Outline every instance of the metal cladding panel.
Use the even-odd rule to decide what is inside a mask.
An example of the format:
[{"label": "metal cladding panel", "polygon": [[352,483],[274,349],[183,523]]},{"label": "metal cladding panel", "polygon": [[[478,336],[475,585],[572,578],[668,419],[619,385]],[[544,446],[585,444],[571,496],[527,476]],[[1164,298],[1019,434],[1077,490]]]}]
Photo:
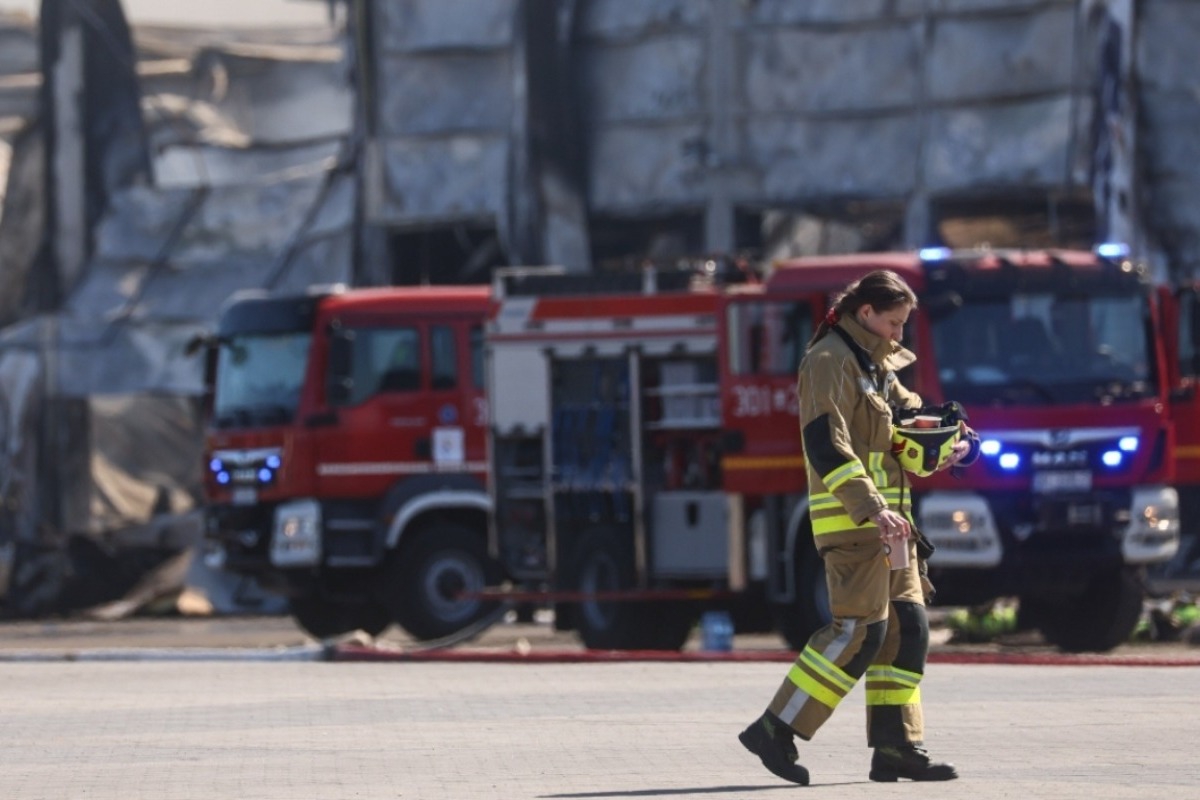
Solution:
[{"label": "metal cladding panel", "polygon": [[[433,135],[445,136],[473,131],[508,134],[513,108],[511,59],[507,51],[398,55],[383,59],[382,68],[387,76],[378,89],[377,124],[393,136],[402,137]],[[447,87],[470,87],[469,91],[447,91]]]},{"label": "metal cladding panel", "polygon": [[394,139],[386,142],[373,171],[380,176],[387,191],[387,217],[403,223],[486,217],[490,218],[503,209],[507,175],[508,138],[501,136],[458,135],[439,139]]},{"label": "metal cladding panel", "polygon": [[1087,118],[1087,114],[1075,116],[1084,100],[1063,96],[1049,99],[1018,101],[1004,105],[940,111],[933,114],[926,143],[926,184],[933,192],[966,189],[980,185],[1041,187],[1056,186],[1084,179],[1086,175],[1070,175],[1070,158],[1076,138],[1074,120]]},{"label": "metal cladding panel", "polygon": [[616,40],[642,37],[658,31],[702,27],[708,23],[711,12],[711,0],[704,2],[693,0],[641,0],[631,3],[626,0],[588,0],[584,5],[579,27],[586,37]]},{"label": "metal cladding panel", "polygon": [[376,22],[377,45],[382,52],[408,52],[432,50],[494,49],[507,47],[513,39],[513,27],[517,0],[387,0],[375,3],[379,13]]},{"label": "metal cladding panel", "polygon": [[590,204],[593,210],[603,212],[640,209],[661,204],[701,206],[706,200],[706,171],[703,165],[704,128],[698,121],[670,125],[610,127],[594,130],[590,160]]},{"label": "metal cladding panel", "polygon": [[918,23],[906,22],[881,28],[829,30],[787,28],[777,29],[754,29],[746,32],[743,45],[745,65],[742,92],[747,111],[758,121],[761,114],[774,122],[783,116],[858,110],[909,109],[919,101],[921,31]]},{"label": "metal cladding panel", "polygon": [[851,119],[801,120],[778,118],[760,121],[748,126],[746,134],[747,148],[762,177],[762,194],[767,198],[782,201],[800,196],[895,195],[907,192],[915,185],[918,165],[913,155],[919,146],[921,126],[915,114],[897,116]]},{"label": "metal cladding panel", "polygon": [[588,48],[585,64],[585,86],[590,99],[587,111],[591,124],[638,121],[659,121],[671,119],[694,119],[704,114],[706,102],[705,72],[706,56],[706,40],[701,36],[674,33],[647,41],[625,42],[598,47],[593,45]]},{"label": "metal cladding panel", "polygon": [[766,25],[795,25],[799,24],[824,25],[859,23],[874,24],[884,19],[916,17],[928,10],[929,0],[855,0],[851,3],[844,0],[807,0],[800,2],[793,0],[759,0],[749,5],[748,14],[754,23]]},{"label": "metal cladding panel", "polygon": [[1169,258],[1178,277],[1191,279],[1200,274],[1200,179],[1200,138],[1193,133],[1200,129],[1200,92],[1197,87],[1196,43],[1200,38],[1200,4],[1183,0],[1154,0],[1140,4],[1138,52],[1135,56],[1140,80],[1140,144],[1139,153],[1151,191],[1143,193],[1147,218],[1160,241],[1169,242]]},{"label": "metal cladding panel", "polygon": [[930,98],[936,101],[956,101],[986,99],[1029,93],[1069,92],[1072,87],[1073,73],[1077,66],[1072,56],[1074,48],[1062,46],[1075,38],[1076,16],[1073,5],[1050,6],[1036,13],[999,17],[950,18],[939,20],[934,27],[930,49],[926,56]]}]

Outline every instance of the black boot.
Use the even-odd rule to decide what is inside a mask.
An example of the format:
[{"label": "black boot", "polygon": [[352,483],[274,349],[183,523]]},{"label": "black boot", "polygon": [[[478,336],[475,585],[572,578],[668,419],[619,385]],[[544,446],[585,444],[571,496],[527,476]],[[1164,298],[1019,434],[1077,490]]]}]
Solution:
[{"label": "black boot", "polygon": [[759,757],[763,765],[771,772],[782,779],[802,785],[809,785],[809,772],[798,763],[798,753],[791,729],[771,713],[766,712],[737,736],[745,748]]},{"label": "black boot", "polygon": [[956,779],[958,775],[955,768],[952,764],[931,761],[926,749],[911,745],[880,747],[875,748],[869,775],[870,780],[880,782],[893,782],[902,777],[915,781],[946,781]]}]

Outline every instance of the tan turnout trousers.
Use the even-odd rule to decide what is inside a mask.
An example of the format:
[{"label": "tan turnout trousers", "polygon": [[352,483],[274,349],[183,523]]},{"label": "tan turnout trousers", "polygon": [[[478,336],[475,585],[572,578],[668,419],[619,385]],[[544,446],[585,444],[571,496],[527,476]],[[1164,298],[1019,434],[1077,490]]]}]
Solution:
[{"label": "tan turnout trousers", "polygon": [[923,592],[914,542],[909,539],[909,567],[891,571],[881,540],[867,539],[822,548],[833,621],[810,636],[768,708],[804,740],[810,739],[865,673],[869,746],[922,743],[923,723],[919,686],[928,645],[928,627],[925,621]]}]

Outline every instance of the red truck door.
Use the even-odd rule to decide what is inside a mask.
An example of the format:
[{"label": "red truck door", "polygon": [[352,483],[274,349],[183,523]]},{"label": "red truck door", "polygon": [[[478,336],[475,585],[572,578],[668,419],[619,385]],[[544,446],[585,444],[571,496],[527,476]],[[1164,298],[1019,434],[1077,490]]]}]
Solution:
[{"label": "red truck door", "polygon": [[318,493],[325,497],[381,497],[393,483],[407,477],[451,471],[483,472],[485,468],[483,422],[487,419],[478,366],[479,323],[466,317],[441,317],[393,322],[370,320],[359,323],[351,317],[343,318],[331,349],[333,361],[344,359],[347,363],[341,395],[331,398],[337,417],[336,424],[318,429],[316,437]]}]

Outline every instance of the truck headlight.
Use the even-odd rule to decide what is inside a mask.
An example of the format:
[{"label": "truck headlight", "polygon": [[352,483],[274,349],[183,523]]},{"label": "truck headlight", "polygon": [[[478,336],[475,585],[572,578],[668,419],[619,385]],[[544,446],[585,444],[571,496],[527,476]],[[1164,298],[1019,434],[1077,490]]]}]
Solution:
[{"label": "truck headlight", "polygon": [[917,525],[936,549],[930,560],[931,566],[981,568],[993,567],[1001,562],[1002,548],[998,529],[986,499],[977,494],[969,492],[932,492],[921,501]]},{"label": "truck headlight", "polygon": [[1132,494],[1130,510],[1130,520],[1122,539],[1122,555],[1127,563],[1148,563],[1169,560],[1179,548],[1180,529],[1178,492],[1173,488],[1162,486],[1135,487]]},{"label": "truck headlight", "polygon": [[270,550],[270,560],[273,565],[283,567],[316,566],[321,560],[321,509],[319,503],[311,498],[280,504],[275,511]]}]

